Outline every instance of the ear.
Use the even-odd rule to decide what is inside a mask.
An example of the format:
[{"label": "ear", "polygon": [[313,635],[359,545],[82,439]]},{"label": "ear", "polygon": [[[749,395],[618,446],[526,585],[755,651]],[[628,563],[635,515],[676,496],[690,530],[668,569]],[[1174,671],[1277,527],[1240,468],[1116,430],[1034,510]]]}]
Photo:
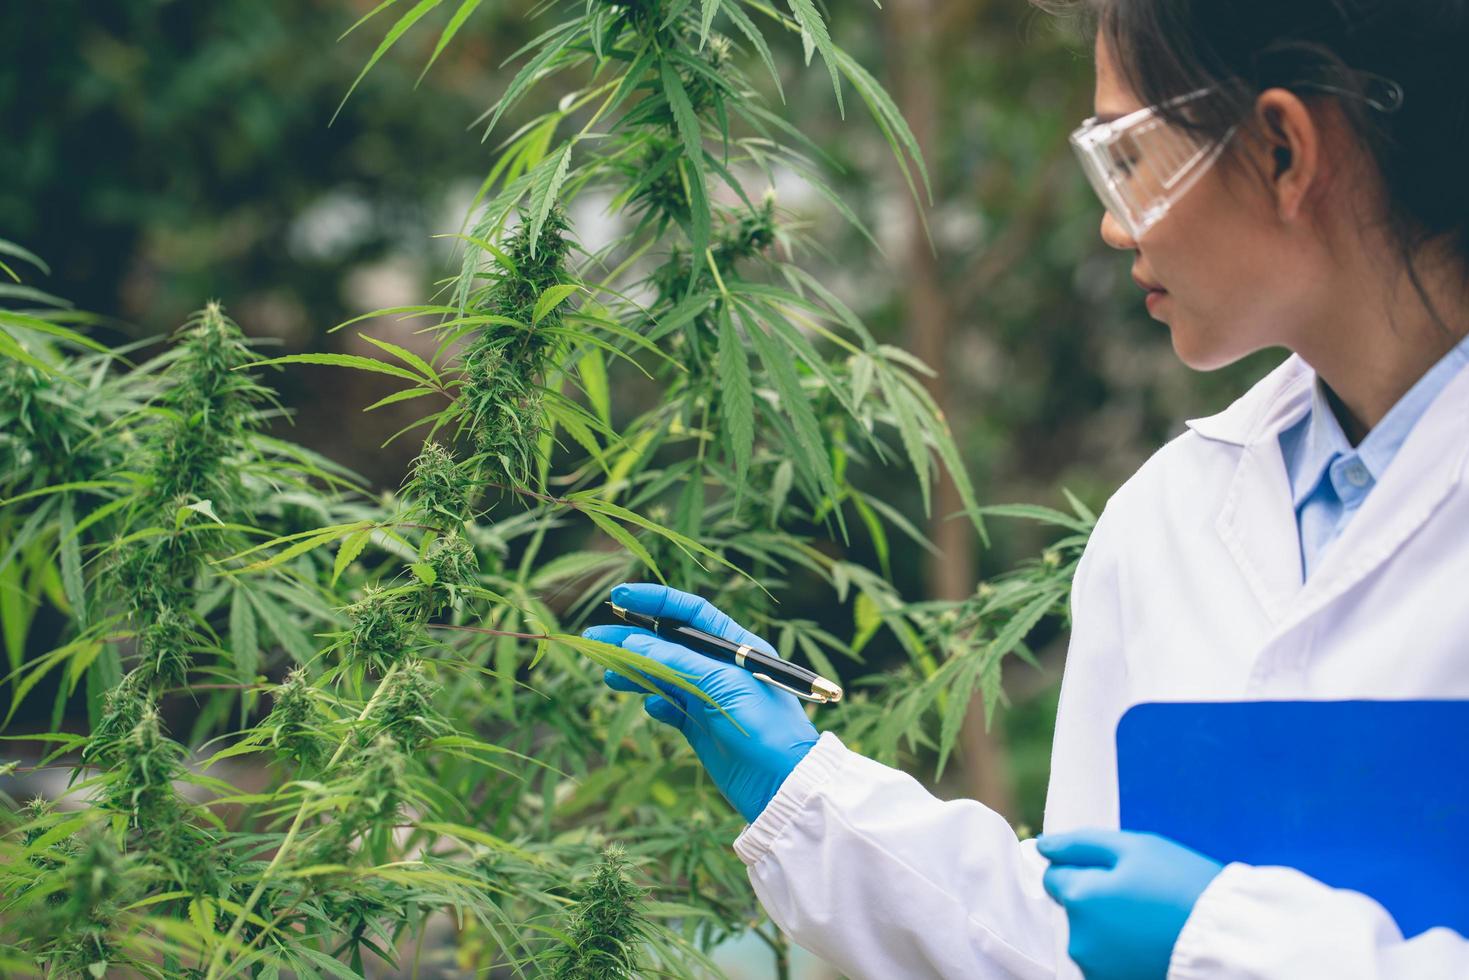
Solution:
[{"label": "ear", "polygon": [[1320,194],[1329,179],[1325,166],[1323,117],[1315,117],[1296,94],[1282,88],[1271,88],[1260,94],[1256,103],[1255,128],[1261,143],[1262,159],[1258,161],[1268,179],[1278,217],[1285,222],[1293,222],[1309,211],[1313,196]]}]

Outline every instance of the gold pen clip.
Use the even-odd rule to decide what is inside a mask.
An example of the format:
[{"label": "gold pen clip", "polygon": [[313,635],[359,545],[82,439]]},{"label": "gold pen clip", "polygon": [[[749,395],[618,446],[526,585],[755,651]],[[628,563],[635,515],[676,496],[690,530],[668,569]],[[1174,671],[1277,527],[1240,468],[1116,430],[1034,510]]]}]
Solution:
[{"label": "gold pen clip", "polygon": [[812,687],[820,689],[821,693],[803,692],[777,680],[764,673],[758,672],[753,672],[753,676],[767,683],[787,691],[802,699],[818,703],[829,703],[839,701],[842,696],[842,689],[821,678],[817,678]]}]

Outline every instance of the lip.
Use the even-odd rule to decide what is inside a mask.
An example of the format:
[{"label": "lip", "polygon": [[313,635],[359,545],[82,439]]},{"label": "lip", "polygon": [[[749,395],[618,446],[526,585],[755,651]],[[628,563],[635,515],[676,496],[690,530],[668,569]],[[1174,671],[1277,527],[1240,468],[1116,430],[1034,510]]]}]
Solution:
[{"label": "lip", "polygon": [[1142,289],[1146,292],[1153,292],[1166,293],[1166,290],[1162,287],[1142,279],[1135,274],[1132,277],[1134,282]]},{"label": "lip", "polygon": [[1145,302],[1150,313],[1154,311],[1157,304],[1170,295],[1164,290],[1150,290],[1146,297]]}]

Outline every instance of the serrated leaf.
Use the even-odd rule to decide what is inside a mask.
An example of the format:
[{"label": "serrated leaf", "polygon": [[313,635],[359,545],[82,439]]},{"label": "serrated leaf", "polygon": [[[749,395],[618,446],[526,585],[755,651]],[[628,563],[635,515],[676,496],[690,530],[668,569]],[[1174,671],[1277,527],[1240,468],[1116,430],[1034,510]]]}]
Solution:
[{"label": "serrated leaf", "polygon": [[582,290],[581,284],[559,284],[548,288],[538,297],[533,314],[532,325],[537,325],[547,315],[569,297]]},{"label": "serrated leaf", "polygon": [[0,324],[7,326],[30,330],[54,337],[99,353],[110,354],[110,350],[104,345],[75,331],[36,317],[0,309]]},{"label": "serrated leaf", "polygon": [[1092,524],[1058,510],[1040,505],[1028,504],[1002,504],[1000,505],[988,505],[979,509],[982,515],[1033,520],[1044,524],[1062,527],[1081,533],[1088,531]]},{"label": "serrated leaf", "polygon": [[[570,19],[548,30],[520,50],[523,51],[538,43],[547,43],[546,47],[521,69],[507,87],[504,94],[495,105],[483,138],[487,139],[504,113],[523,95],[539,74],[556,56],[570,44],[582,36],[580,29],[582,25],[581,19]],[[519,51],[510,58],[518,56]]]},{"label": "serrated leaf", "polygon": [[260,655],[257,620],[251,604],[243,588],[237,587],[232,595],[229,620],[229,646],[234,659],[234,674],[241,683],[249,683],[253,681],[259,668]]},{"label": "serrated leaf", "polygon": [[273,600],[247,591],[247,595],[260,618],[276,641],[288,652],[297,663],[303,664],[311,660],[316,652],[312,644]]},{"label": "serrated leaf", "polygon": [[922,200],[913,182],[907,157],[911,157],[931,203],[932,195],[929,177],[919,144],[900,111],[886,91],[861,64],[840,49],[835,49],[833,63],[856,87],[887,141],[915,200]]},{"label": "serrated leaf", "polygon": [[361,553],[369,542],[372,532],[372,528],[365,528],[348,536],[339,547],[335,560],[331,581],[334,585],[345,570]]},{"label": "serrated leaf", "polygon": [[577,141],[573,139],[564,144],[558,153],[537,165],[537,170],[542,171],[541,178],[533,185],[530,208],[532,218],[529,234],[531,256],[535,257],[540,237],[547,217],[568,175],[573,145]]},{"label": "serrated leaf", "polygon": [[931,482],[930,461],[924,441],[921,427],[907,391],[894,382],[887,371],[880,371],[878,375],[879,383],[884,392],[886,404],[896,419],[899,431],[911,465],[920,485],[924,515],[931,513]]},{"label": "serrated leaf", "polygon": [[840,495],[818,422],[807,396],[802,388],[791,355],[765,333],[758,323],[742,316],[748,335],[779,396],[784,414],[790,419],[798,445],[790,448],[795,452],[797,467],[801,469],[833,499]]},{"label": "serrated leaf", "polygon": [[699,40],[699,50],[703,50],[707,42],[710,29],[714,18],[720,8],[720,0],[702,0]]},{"label": "serrated leaf", "polygon": [[[825,22],[811,0],[789,0],[789,5],[801,29],[804,43],[807,37],[820,52],[830,74],[840,117],[845,118],[844,108],[837,62],[838,50],[832,42]],[[809,65],[810,56],[808,52],[806,59]]]},{"label": "serrated leaf", "polygon": [[421,81],[468,18],[480,4],[481,0],[463,0],[460,6],[443,30],[431,56],[420,73],[416,81],[415,86]]},{"label": "serrated leaf", "polygon": [[289,547],[267,558],[256,561],[246,566],[243,570],[247,572],[258,571],[276,566],[345,536],[368,525],[368,522],[357,522],[353,524],[331,527],[297,541]]},{"label": "serrated leaf", "polygon": [[604,426],[611,427],[610,396],[606,365],[601,353],[596,347],[588,347],[582,354],[578,361],[578,372],[589,402]]},{"label": "serrated leaf", "polygon": [[[698,271],[704,263],[697,260],[703,256],[709,242],[711,221],[704,183],[702,136],[698,119],[684,85],[671,61],[665,60],[659,64],[662,86],[684,149],[684,156],[680,164],[687,162],[693,172],[688,181],[691,228],[691,248],[696,260],[691,268]],[[696,271],[690,278],[690,288],[697,277]]]},{"label": "serrated leaf", "polygon": [[785,504],[794,481],[794,468],[790,458],[785,458],[780,461],[772,478],[770,501],[770,519],[772,528],[776,527],[780,516],[785,508]]},{"label": "serrated leaf", "polygon": [[27,350],[5,331],[0,330],[0,354],[27,365],[49,377],[60,378],[74,384],[80,384],[67,375],[59,374],[54,367],[41,360]]},{"label": "serrated leaf", "polygon": [[[330,120],[328,126],[332,124],[352,94],[365,76],[402,35],[427,13],[438,6],[443,0],[422,0],[401,17],[389,30],[373,54],[354,80]],[[385,2],[377,10],[389,5]]]},{"label": "serrated leaf", "polygon": [[185,505],[185,509],[189,510],[209,518],[222,526],[226,524],[215,514],[211,500],[206,499]]},{"label": "serrated leaf", "polygon": [[430,564],[423,562],[417,562],[410,565],[411,572],[425,585],[433,585],[437,580],[437,575],[436,571]]},{"label": "serrated leaf", "polygon": [[732,3],[725,6],[725,13],[757,51],[776,87],[780,99],[784,104],[785,98],[780,79],[780,74],[768,45],[759,29],[744,11],[740,9],[738,3]]},{"label": "serrated leaf", "polygon": [[428,382],[434,385],[440,385],[439,376],[427,361],[417,354],[398,345],[363,334],[359,333],[360,338],[389,353],[403,361],[411,367],[417,369],[422,375],[420,383]]},{"label": "serrated leaf", "polygon": [[589,508],[583,508],[582,512],[607,534],[630,551],[662,582],[666,583],[654,560],[644,545],[615,520]]},{"label": "serrated leaf", "polygon": [[425,379],[410,371],[373,358],[359,355],[328,353],[304,353],[263,360],[245,366],[251,368],[287,364],[306,364],[343,367],[389,375],[421,385]]}]

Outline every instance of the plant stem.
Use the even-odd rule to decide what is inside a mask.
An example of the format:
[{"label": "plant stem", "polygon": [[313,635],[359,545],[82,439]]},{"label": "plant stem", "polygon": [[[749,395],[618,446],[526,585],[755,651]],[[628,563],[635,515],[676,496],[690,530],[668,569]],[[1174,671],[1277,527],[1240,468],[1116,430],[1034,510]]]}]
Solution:
[{"label": "plant stem", "polygon": [[[263,893],[266,883],[278,866],[296,838],[304,821],[310,798],[308,790],[281,844],[237,916],[228,933],[216,948],[208,969],[205,980],[217,980],[227,946],[237,939],[246,919]],[[386,688],[388,682],[400,668],[395,662],[385,673],[373,695],[357,718],[359,723],[365,720]],[[351,741],[350,732],[343,739],[326,766],[328,770],[338,762]]]}]

